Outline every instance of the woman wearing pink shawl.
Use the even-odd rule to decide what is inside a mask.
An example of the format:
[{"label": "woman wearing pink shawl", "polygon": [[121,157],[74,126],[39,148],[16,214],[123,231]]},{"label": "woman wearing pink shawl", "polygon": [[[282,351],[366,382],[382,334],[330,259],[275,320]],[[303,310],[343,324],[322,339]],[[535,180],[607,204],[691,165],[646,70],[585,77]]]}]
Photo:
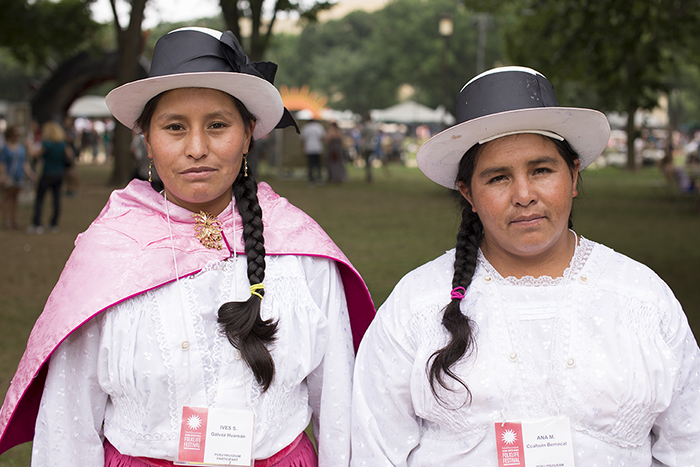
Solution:
[{"label": "woman wearing pink shawl", "polygon": [[[314,221],[274,193],[265,183],[257,184],[247,166],[246,156],[254,141],[277,127],[295,125],[273,84],[275,64],[250,62],[233,34],[198,28],[185,28],[168,33],[156,44],[149,78],[121,86],[107,95],[107,104],[120,123],[143,132],[149,156],[166,188],[159,194],[146,182],[134,181],[124,190],[115,191],[101,214],[76,242],[76,247],[35,326],[0,413],[0,451],[33,439],[32,465],[138,466],[159,465],[227,465],[284,466],[348,465],[350,454],[350,405],[354,351],[373,315],[373,305],[363,281],[346,258]],[[311,421],[318,444],[318,454],[303,431]]]}]

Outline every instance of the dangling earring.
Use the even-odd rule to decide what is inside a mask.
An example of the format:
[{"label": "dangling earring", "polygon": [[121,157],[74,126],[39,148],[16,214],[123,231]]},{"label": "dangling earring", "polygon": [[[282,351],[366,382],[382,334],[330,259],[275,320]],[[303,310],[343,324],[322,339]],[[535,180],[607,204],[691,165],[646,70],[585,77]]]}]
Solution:
[{"label": "dangling earring", "polygon": [[247,153],[245,153],[243,154],[244,170],[244,177],[248,177],[248,170],[247,157]]},{"label": "dangling earring", "polygon": [[149,158],[148,177],[148,182],[151,183],[152,181],[152,166],[153,160]]}]

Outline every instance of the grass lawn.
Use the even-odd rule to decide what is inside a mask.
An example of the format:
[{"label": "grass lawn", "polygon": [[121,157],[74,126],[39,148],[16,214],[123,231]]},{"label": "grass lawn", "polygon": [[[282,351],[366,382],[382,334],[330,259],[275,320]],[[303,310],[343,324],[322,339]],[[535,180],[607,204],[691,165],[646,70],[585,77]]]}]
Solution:
[{"label": "grass lawn", "polygon": [[[387,173],[376,169],[374,184],[365,184],[361,170],[350,169],[350,183],[309,188],[305,180],[278,178],[267,168],[259,178],[268,181],[275,190],[315,218],[343,250],[365,279],[377,307],[384,301],[397,281],[407,272],[453,247],[459,219],[457,200],[452,192],[431,182],[417,170],[392,165]],[[580,195],[575,204],[575,230],[586,237],[605,244],[650,266],[671,286],[684,308],[697,338],[700,332],[700,275],[696,269],[700,264],[700,216],[694,211],[696,199],[677,196],[665,188],[658,170],[648,169],[632,174],[608,167],[600,170],[586,170]],[[87,228],[106,202],[110,191],[106,186],[110,168],[102,166],[80,166],[81,188],[79,197],[64,198],[60,233],[30,236],[21,231],[0,231],[2,266],[0,273],[0,393],[3,398],[25,346],[29,332],[72,249],[75,236]],[[29,443],[15,448],[0,456],[0,467],[29,465]],[[27,226],[31,213],[31,206],[23,205],[20,212],[20,222]]]}]

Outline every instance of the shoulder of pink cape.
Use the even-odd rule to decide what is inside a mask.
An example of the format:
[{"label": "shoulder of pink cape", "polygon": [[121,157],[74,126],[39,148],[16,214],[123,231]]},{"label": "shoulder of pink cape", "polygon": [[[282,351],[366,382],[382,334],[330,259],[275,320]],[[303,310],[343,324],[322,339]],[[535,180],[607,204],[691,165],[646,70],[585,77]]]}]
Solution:
[{"label": "shoulder of pink cape", "polygon": [[[227,247],[220,250],[204,248],[193,234],[193,222],[190,212],[171,204],[167,212],[162,197],[145,182],[133,181],[124,189],[113,192],[107,204],[86,232],[78,236],[75,248],[30,335],[26,349],[6,395],[0,414],[0,453],[20,443],[31,441],[50,355],[68,335],[99,313],[125,300],[176,280],[173,264],[173,249],[177,258],[178,274],[182,277],[196,273],[209,262],[224,259],[231,254]],[[355,349],[374,316],[374,308],[367,288],[359,274],[345,256],[316,222],[303,212],[278,195],[266,183],[259,183],[258,196],[263,215],[266,255],[305,255],[328,258],[336,261],[345,287]],[[240,216],[225,212],[219,215],[228,247],[243,254],[242,228]]]}]

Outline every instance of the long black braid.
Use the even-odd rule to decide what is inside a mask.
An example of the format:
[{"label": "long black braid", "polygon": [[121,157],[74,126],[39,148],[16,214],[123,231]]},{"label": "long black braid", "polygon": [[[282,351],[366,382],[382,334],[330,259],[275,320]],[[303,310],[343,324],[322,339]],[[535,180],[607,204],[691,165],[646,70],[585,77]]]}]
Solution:
[{"label": "long black braid", "polygon": [[[427,363],[429,370],[429,381],[433,395],[442,403],[443,399],[437,392],[436,383],[445,389],[452,390],[445,381],[445,375],[457,381],[467,392],[467,402],[471,402],[471,392],[465,382],[452,371],[452,366],[465,356],[469,356],[476,350],[476,341],[473,321],[460,311],[460,298],[453,298],[443,311],[442,324],[451,335],[451,339],[445,347],[433,353]],[[463,287],[466,292],[471,283],[476,267],[479,244],[483,237],[483,226],[477,214],[472,211],[472,206],[465,198],[461,196],[462,221],[457,235],[452,288]],[[470,187],[481,145],[476,144],[465,153],[460,162],[456,181]],[[576,161],[579,157],[568,142],[547,138],[555,144],[559,153],[573,172]],[[569,228],[573,228],[572,213],[569,215]]]},{"label": "long black braid", "polygon": [[[262,298],[252,293],[246,302],[226,302],[218,310],[218,322],[222,332],[233,346],[240,351],[242,357],[252,371],[257,382],[265,392],[274,379],[275,369],[273,358],[267,346],[274,343],[278,323],[272,319],[264,320],[260,316]],[[257,181],[243,163],[233,186],[233,193],[238,211],[242,218],[244,247],[247,261],[247,276],[251,285],[262,284],[265,276],[265,259],[266,253],[264,245],[262,214],[257,195]],[[250,122],[255,121],[254,117],[241,102],[233,98],[246,125]],[[264,289],[255,290],[260,296],[264,296]],[[250,140],[249,151],[254,146]]]},{"label": "long black braid", "polygon": [[[262,298],[252,294],[246,302],[226,302],[218,310],[218,319],[222,332],[233,346],[239,350],[244,360],[252,370],[257,381],[266,392],[272,382],[275,372],[274,362],[267,346],[274,342],[278,323],[270,319],[264,321],[260,315]],[[257,196],[257,184],[251,173],[245,176],[243,167],[233,186],[234,198],[243,223],[243,237],[247,262],[247,274],[251,285],[263,283],[265,275],[265,253],[262,218],[262,213]],[[264,297],[264,288],[256,291]]]},{"label": "long black braid", "polygon": [[[460,299],[454,297],[444,309],[442,323],[451,335],[450,342],[443,348],[433,353],[428,361],[429,369],[429,380],[432,393],[439,401],[444,402],[436,390],[436,383],[446,389],[450,389],[444,379],[445,375],[451,377],[466,389],[469,402],[471,398],[471,393],[465,382],[452,371],[452,366],[464,356],[471,354],[475,346],[475,339],[472,320],[463,314],[460,309]],[[452,288],[461,287],[466,291],[471,283],[476,267],[479,244],[483,235],[483,227],[476,213],[472,213],[472,205],[461,196],[462,220],[457,237]],[[478,144],[470,148],[461,159],[458,172],[457,180],[462,181],[469,186],[474,171],[476,158],[479,148]]]}]

